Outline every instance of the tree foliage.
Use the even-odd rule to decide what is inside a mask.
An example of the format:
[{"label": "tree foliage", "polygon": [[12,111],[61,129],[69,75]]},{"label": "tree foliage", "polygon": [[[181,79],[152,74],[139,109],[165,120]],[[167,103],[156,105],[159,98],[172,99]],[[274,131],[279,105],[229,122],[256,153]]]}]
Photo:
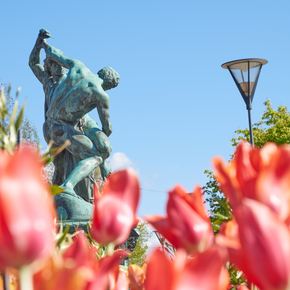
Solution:
[{"label": "tree foliage", "polygon": [[[31,123],[27,117],[23,116],[22,117],[23,119],[21,123],[21,127],[17,128],[20,130],[20,137],[22,141],[28,142],[33,144],[37,146],[39,146],[40,142],[39,137],[35,128]],[[18,102],[18,98],[20,94],[22,88],[18,88],[15,93],[15,96],[12,95],[12,92],[11,85],[5,85],[7,86],[3,86],[3,91],[5,95],[7,112],[9,113],[13,112],[13,109]]]},{"label": "tree foliage", "polygon": [[6,97],[4,90],[0,87],[0,148],[9,152],[12,152],[17,144],[17,132],[18,132],[22,122],[24,109],[22,108],[18,112],[18,104],[16,101],[12,106],[9,102],[9,98]]},{"label": "tree foliage", "polygon": [[[265,143],[269,142],[273,142],[277,144],[290,144],[290,115],[286,106],[279,106],[276,111],[271,105],[269,99],[264,103],[266,108],[266,109],[261,118],[261,120],[254,124],[253,127],[254,143],[256,147],[262,147]],[[232,140],[232,145],[235,146],[242,140],[249,140],[249,130],[245,129],[240,130],[235,131],[236,136]]]},{"label": "tree foliage", "polygon": [[232,219],[231,209],[229,203],[220,190],[217,182],[212,171],[210,170],[205,170],[205,173],[208,179],[208,180],[203,189],[204,194],[206,202],[209,208],[211,222],[214,231],[216,234],[219,230],[221,224]]},{"label": "tree foliage", "polygon": [[35,128],[27,118],[24,118],[23,123],[21,127],[21,139],[25,140],[27,142],[32,143],[38,146],[40,143],[39,137]]},{"label": "tree foliage", "polygon": [[145,222],[140,222],[137,227],[136,229],[139,235],[138,240],[137,238],[136,244],[132,253],[130,254],[129,259],[129,264],[135,264],[139,266],[141,266],[144,264],[148,247],[148,241],[150,237],[150,234],[147,226]]}]

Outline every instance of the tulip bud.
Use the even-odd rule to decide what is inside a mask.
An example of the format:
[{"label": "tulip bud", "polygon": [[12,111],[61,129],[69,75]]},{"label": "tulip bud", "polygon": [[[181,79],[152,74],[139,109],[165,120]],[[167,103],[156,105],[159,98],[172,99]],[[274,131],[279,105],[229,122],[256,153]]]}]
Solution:
[{"label": "tulip bud", "polygon": [[92,237],[98,242],[105,245],[110,243],[119,244],[125,242],[129,235],[136,221],[136,211],[140,195],[140,191],[138,179],[135,173],[131,170],[122,170],[111,175],[108,179],[105,185],[101,196],[95,195],[95,200],[92,225],[91,230]]},{"label": "tulip bud", "polygon": [[167,217],[158,217],[160,216],[147,217],[146,220],[170,242],[174,246],[177,248],[184,249],[191,254],[205,250],[213,243],[213,233],[210,222],[203,205],[201,188],[197,187],[195,191],[190,195],[184,191],[181,187],[178,186],[169,193],[169,198],[167,204]]},{"label": "tulip bud", "polygon": [[1,161],[0,170],[0,263],[1,267],[19,267],[32,262],[37,259],[42,258],[49,255],[54,244],[54,218],[53,201],[42,175],[42,166],[39,155],[34,148],[27,146],[19,148],[13,155],[8,155],[6,152],[0,151],[0,157]]}]

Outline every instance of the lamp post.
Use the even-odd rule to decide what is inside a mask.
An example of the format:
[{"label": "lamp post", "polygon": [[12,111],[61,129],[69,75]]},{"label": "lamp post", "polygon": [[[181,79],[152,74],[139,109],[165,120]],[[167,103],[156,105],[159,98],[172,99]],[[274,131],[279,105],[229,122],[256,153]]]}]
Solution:
[{"label": "lamp post", "polygon": [[250,142],[253,146],[254,144],[253,134],[252,130],[251,115],[252,103],[256,88],[260,73],[263,65],[267,64],[268,61],[264,59],[254,58],[250,58],[246,59],[241,59],[228,62],[222,64],[222,68],[227,69],[230,73],[234,80],[234,81],[238,88],[245,102],[248,113],[249,128],[250,138]]}]

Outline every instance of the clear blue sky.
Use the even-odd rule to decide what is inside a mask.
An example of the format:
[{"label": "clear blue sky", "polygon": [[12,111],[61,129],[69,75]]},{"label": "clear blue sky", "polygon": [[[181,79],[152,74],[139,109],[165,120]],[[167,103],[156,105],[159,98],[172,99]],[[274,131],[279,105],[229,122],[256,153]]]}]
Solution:
[{"label": "clear blue sky", "polygon": [[197,184],[205,184],[203,170],[211,167],[211,160],[214,155],[220,155],[227,159],[233,151],[229,142],[235,129],[247,127],[247,115],[243,101],[228,72],[221,69],[220,65],[228,60],[250,57],[268,58],[269,63],[263,68],[253,104],[253,121],[257,121],[263,112],[263,103],[268,97],[274,106],[281,104],[290,106],[290,1],[247,0],[243,1],[205,1],[183,0],[176,1],[154,0],[139,1],[133,0],[113,1],[16,1],[10,0],[1,2],[0,33],[1,37],[0,54],[0,83],[11,83],[14,88],[22,86],[22,99],[26,101],[26,114],[42,137],[43,109],[44,96],[42,88],[28,67],[28,57],[40,28],[47,28],[55,38],[49,42],[64,51],[66,55],[82,60],[95,72],[104,66],[110,65],[120,72],[121,80],[120,86],[110,92],[113,129],[111,140],[114,152],[122,152],[129,158],[141,177],[143,195],[140,214],[162,213],[167,190],[179,182],[189,191]]}]

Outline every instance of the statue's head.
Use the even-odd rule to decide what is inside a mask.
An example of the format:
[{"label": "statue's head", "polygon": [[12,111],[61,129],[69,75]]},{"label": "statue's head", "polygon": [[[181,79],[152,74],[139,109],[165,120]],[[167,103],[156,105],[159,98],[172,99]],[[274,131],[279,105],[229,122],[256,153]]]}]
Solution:
[{"label": "statue's head", "polygon": [[63,67],[53,60],[48,58],[47,57],[44,61],[44,68],[50,76],[54,77],[54,78],[62,76],[64,74],[64,70]]},{"label": "statue's head", "polygon": [[119,84],[120,76],[113,68],[109,67],[104,67],[97,73],[99,77],[103,80],[103,82],[102,86],[104,90],[108,90],[115,87]]}]

